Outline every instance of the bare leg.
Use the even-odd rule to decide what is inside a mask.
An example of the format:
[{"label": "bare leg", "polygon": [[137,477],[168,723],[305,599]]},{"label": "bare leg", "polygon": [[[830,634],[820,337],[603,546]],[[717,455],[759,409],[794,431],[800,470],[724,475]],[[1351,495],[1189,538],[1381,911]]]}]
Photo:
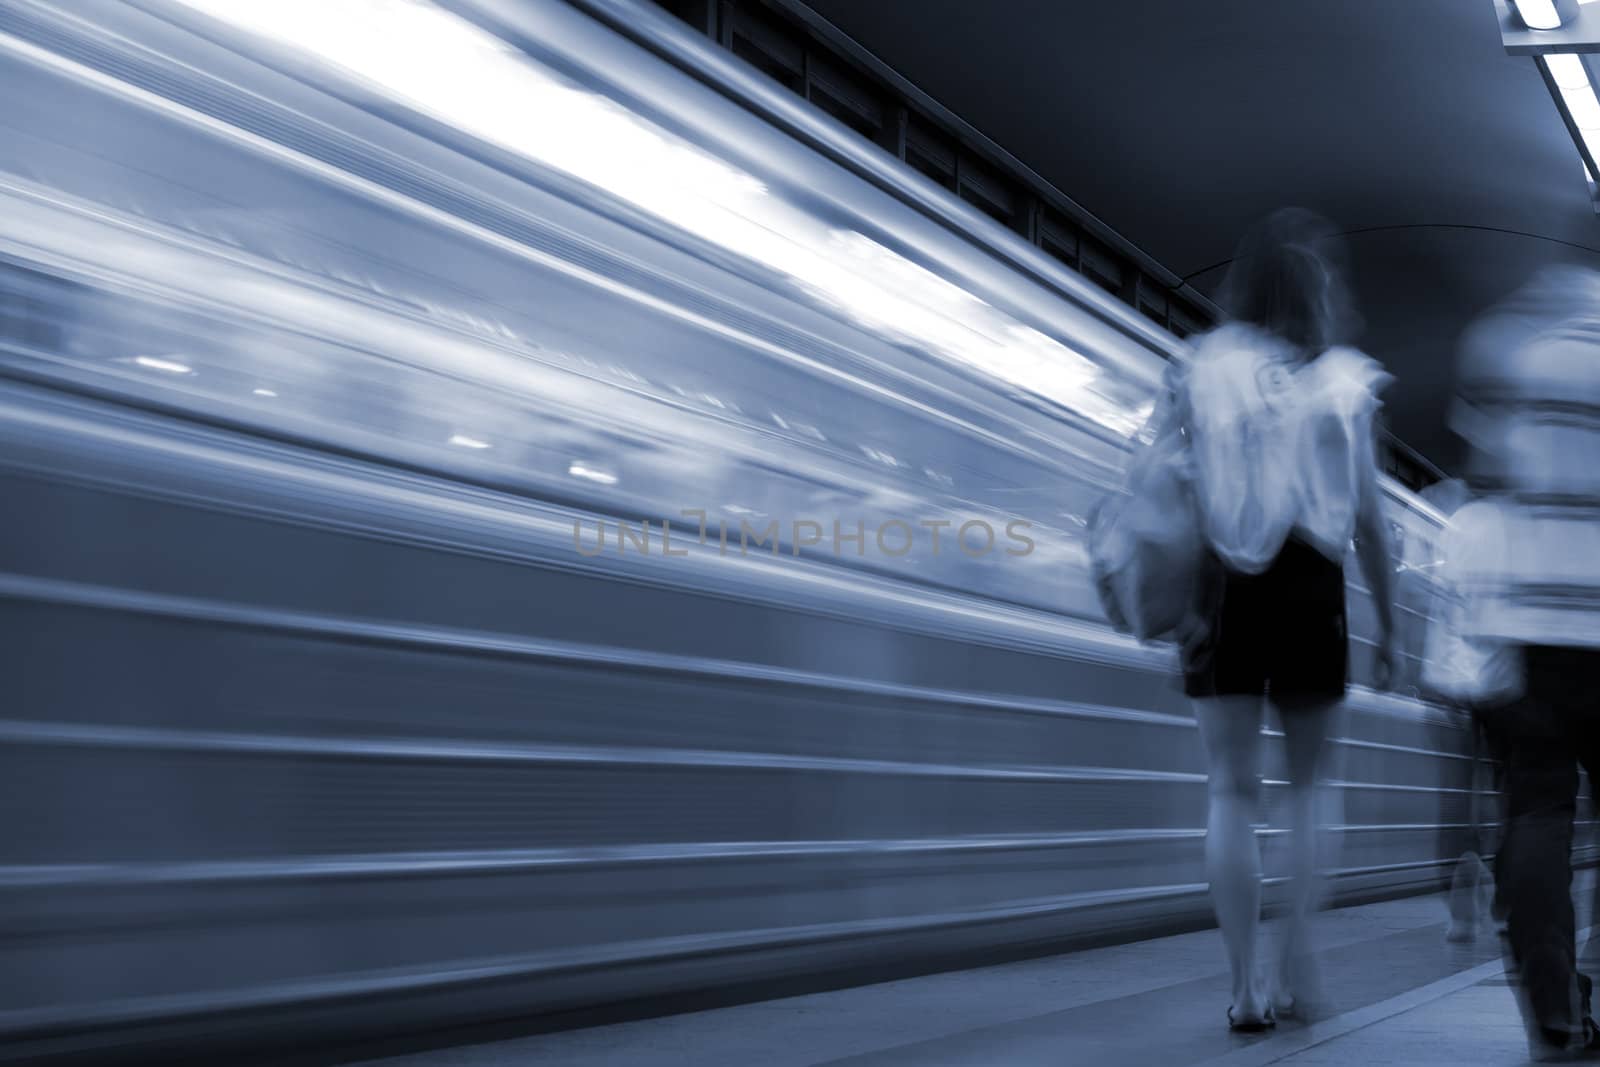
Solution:
[{"label": "bare leg", "polygon": [[1304,1008],[1320,999],[1320,986],[1316,979],[1310,921],[1320,896],[1321,884],[1318,811],[1337,703],[1296,703],[1282,708],[1289,786],[1288,812],[1291,834],[1291,877],[1289,907],[1282,948],[1278,992],[1279,1006],[1287,1010],[1297,997]]},{"label": "bare leg", "polygon": [[1200,699],[1193,702],[1207,756],[1209,800],[1205,853],[1206,868],[1214,906],[1228,954],[1232,978],[1233,1013],[1236,1020],[1261,1020],[1269,1005],[1257,966],[1257,940],[1262,898],[1262,861],[1254,826],[1259,804],[1259,765],[1262,701],[1257,697]]}]

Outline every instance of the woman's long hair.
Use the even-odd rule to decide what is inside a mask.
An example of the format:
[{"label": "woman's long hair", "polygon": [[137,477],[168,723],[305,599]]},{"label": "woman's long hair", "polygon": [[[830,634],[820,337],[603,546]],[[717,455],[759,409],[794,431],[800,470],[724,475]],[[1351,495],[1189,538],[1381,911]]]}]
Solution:
[{"label": "woman's long hair", "polygon": [[1335,257],[1339,251],[1334,228],[1327,220],[1303,208],[1285,208],[1271,214],[1244,235],[1219,293],[1219,302],[1232,320],[1252,324],[1284,339],[1310,356],[1332,345],[1349,340],[1357,321]]}]

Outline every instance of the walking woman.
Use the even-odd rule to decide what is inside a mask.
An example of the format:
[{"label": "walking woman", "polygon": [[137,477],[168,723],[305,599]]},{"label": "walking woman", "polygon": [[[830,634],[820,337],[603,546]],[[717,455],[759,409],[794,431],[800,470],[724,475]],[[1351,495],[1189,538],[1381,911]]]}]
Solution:
[{"label": "walking woman", "polygon": [[[1230,321],[1197,341],[1193,359],[1177,385],[1174,411],[1189,438],[1197,510],[1211,559],[1199,586],[1195,626],[1182,643],[1184,687],[1193,702],[1207,758],[1210,791],[1204,862],[1232,973],[1231,1028],[1259,1030],[1308,1006],[1318,996],[1308,927],[1317,889],[1316,800],[1336,711],[1346,694],[1348,657],[1344,564],[1352,539],[1377,613],[1378,681],[1385,686],[1394,673],[1390,554],[1378,480],[1375,417],[1387,375],[1372,359],[1335,343],[1349,305],[1330,251],[1332,228],[1312,213],[1290,208],[1272,215],[1246,235],[1221,293]],[[1269,699],[1281,716],[1288,762],[1292,876],[1290,909],[1275,977],[1264,972],[1257,945],[1262,903],[1262,862],[1256,835],[1264,706]]]}]

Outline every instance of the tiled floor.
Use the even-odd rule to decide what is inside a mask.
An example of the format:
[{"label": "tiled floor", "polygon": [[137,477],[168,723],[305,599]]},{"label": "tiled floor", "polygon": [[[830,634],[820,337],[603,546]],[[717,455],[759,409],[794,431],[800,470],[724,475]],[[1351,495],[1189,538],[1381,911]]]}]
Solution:
[{"label": "tiled floor", "polygon": [[1515,1022],[1509,992],[1503,980],[1490,980],[1420,1005],[1408,1011],[1269,1062],[1291,1065],[1406,1065],[1410,1067],[1460,1067],[1467,1064],[1528,1064],[1528,1048],[1521,1026]]},{"label": "tiled floor", "polygon": [[[878,1067],[1010,1064],[1214,1064],[1218,1067],[1252,1067],[1263,1064],[1525,1064],[1529,1055],[1510,989],[1502,973],[1498,941],[1490,936],[1469,947],[1445,943],[1445,901],[1436,895],[1328,912],[1319,918],[1328,1006],[1317,1024],[1283,1024],[1273,1033],[1254,1037],[1229,1034],[1224,1021],[1228,987],[1220,936],[1209,931],[1037,960],[780,1000],[433,1052],[382,1061],[395,1067],[489,1067],[533,1063],[573,1065],[771,1065],[856,1064]],[[1579,889],[1586,897],[1594,879],[1580,876]]]}]

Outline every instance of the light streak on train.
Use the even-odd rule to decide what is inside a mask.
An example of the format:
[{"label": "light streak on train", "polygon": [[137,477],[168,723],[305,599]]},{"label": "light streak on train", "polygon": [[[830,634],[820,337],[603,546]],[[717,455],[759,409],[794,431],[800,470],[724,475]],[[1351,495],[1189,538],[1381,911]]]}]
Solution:
[{"label": "light streak on train", "polygon": [[859,232],[830,227],[755,178],[594,92],[569,84],[498,38],[449,13],[417,0],[284,0],[267,5],[244,0],[184,0],[189,6],[348,70],[392,95],[450,125],[572,175],[669,221],[683,230],[776,270],[872,328],[972,366],[1129,434],[1138,427],[1125,408],[1094,391],[1096,367],[1089,359]]}]

